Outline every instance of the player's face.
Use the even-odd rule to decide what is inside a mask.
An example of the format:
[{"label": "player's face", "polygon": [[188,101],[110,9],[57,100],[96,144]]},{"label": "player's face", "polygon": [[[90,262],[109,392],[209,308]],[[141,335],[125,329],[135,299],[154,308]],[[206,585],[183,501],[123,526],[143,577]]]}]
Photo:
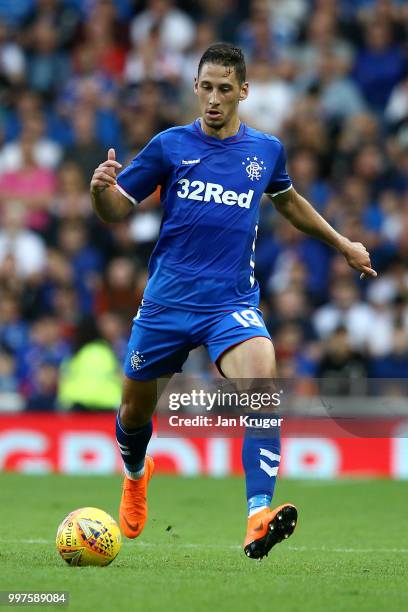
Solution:
[{"label": "player's face", "polygon": [[199,103],[204,123],[210,128],[214,130],[219,130],[225,127],[233,121],[238,118],[238,106],[239,102],[247,97],[248,93],[248,83],[239,84],[234,68],[213,64],[207,63],[202,66],[199,76],[195,79],[194,90],[199,99]]}]

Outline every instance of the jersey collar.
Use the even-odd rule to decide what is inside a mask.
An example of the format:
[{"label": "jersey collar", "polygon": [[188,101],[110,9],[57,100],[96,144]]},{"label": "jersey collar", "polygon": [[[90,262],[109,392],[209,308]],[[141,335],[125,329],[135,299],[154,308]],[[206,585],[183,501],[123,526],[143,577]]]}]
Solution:
[{"label": "jersey collar", "polygon": [[242,138],[243,134],[244,136],[246,125],[241,121],[240,126],[238,132],[234,135],[224,139],[220,139],[213,136],[208,135],[202,130],[200,118],[197,118],[193,124],[194,127],[201,139],[207,142],[222,144],[227,144],[231,142],[234,142]]}]

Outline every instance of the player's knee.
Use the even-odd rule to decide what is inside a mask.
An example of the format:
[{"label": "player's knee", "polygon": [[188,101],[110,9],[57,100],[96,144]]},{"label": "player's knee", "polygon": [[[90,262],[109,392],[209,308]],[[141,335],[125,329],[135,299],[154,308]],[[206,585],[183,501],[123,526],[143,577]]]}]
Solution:
[{"label": "player's knee", "polygon": [[123,400],[120,407],[120,418],[122,423],[125,428],[130,429],[139,428],[148,423],[150,419],[152,414],[152,410],[144,407],[139,403],[135,401],[129,400]]},{"label": "player's knee", "polygon": [[261,337],[254,340],[251,353],[249,359],[245,360],[245,369],[247,373],[246,376],[256,379],[272,379],[276,378],[276,365],[274,348],[272,342],[266,338]]}]

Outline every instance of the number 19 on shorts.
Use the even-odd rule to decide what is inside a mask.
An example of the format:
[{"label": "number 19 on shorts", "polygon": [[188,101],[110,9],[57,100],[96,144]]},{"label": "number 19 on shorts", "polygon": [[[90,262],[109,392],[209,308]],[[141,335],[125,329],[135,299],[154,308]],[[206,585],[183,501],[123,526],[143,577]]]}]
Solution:
[{"label": "number 19 on shorts", "polygon": [[263,327],[263,324],[255,310],[245,309],[247,310],[238,311],[231,314],[237,322],[238,321],[242,326],[247,328],[251,326],[258,327]]}]

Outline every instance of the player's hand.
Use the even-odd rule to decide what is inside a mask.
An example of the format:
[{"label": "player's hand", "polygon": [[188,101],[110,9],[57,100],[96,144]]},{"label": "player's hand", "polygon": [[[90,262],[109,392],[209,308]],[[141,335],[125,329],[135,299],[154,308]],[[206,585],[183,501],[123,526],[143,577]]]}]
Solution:
[{"label": "player's hand", "polygon": [[367,250],[363,244],[358,242],[353,242],[346,240],[342,250],[344,256],[351,267],[360,272],[360,279],[363,279],[367,277],[376,277],[377,273],[371,266],[370,256]]},{"label": "player's hand", "polygon": [[111,147],[108,152],[108,159],[99,165],[94,172],[90,185],[91,192],[99,191],[98,192],[104,191],[107,188],[116,184],[116,177],[118,172],[122,166],[115,158],[115,150]]}]

